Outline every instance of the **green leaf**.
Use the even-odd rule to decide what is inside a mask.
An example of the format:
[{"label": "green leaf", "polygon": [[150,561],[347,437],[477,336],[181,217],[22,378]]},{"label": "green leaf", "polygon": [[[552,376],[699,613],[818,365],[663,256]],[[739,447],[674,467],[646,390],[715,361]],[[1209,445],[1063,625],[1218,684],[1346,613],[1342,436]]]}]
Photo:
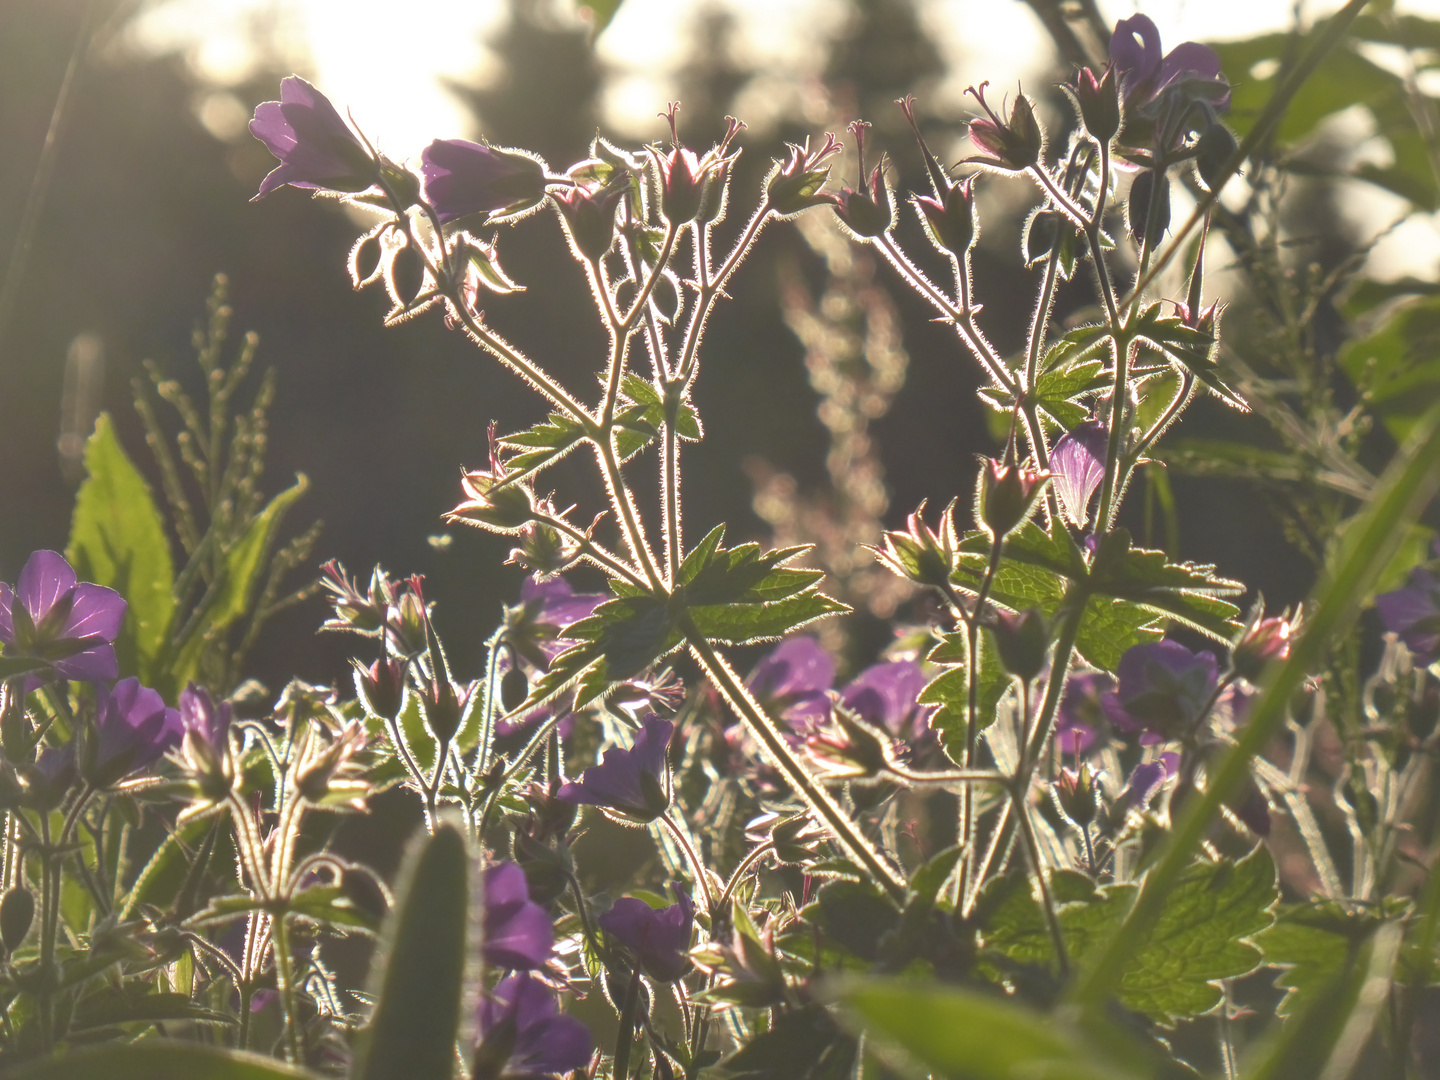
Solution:
[{"label": "green leaf", "polygon": [[970,1080],[1123,1080],[1136,1075],[1118,1055],[1101,1056],[1062,1020],[1037,1013],[999,995],[912,980],[869,976],[839,983],[836,996],[851,1011],[853,1030],[896,1047],[939,1079]]},{"label": "green leaf", "polygon": [[72,1030],[140,1023],[148,1025],[170,1021],[186,1021],[230,1024],[236,1022],[233,1016],[206,1008],[192,1001],[188,995],[174,992],[156,993],[147,983],[130,982],[117,991],[109,990],[89,996],[79,1003],[72,1021]]},{"label": "green leaf", "polygon": [[1184,807],[1163,844],[1123,925],[1083,968],[1066,996],[1092,1017],[1103,1014],[1104,1004],[1117,987],[1138,945],[1162,916],[1221,805],[1250,775],[1250,759],[1266,745],[1283,721],[1293,694],[1318,666],[1338,636],[1350,628],[1363,598],[1404,538],[1408,525],[1423,511],[1440,487],[1440,405],[1432,409],[1379,479],[1371,497],[1340,550],[1333,555],[1307,610],[1306,624],[1292,645],[1287,659],[1272,668],[1259,697],[1252,704],[1247,725],[1238,732],[1235,746],[1207,772],[1207,789]]},{"label": "green leaf", "polygon": [[1349,912],[1336,902],[1318,904],[1288,905],[1277,911],[1275,923],[1255,937],[1255,944],[1261,949],[1265,965],[1283,968],[1274,983],[1288,992],[1275,1011],[1283,1018],[1297,1015],[1310,1009],[1326,993],[1353,958],[1356,950],[1382,923],[1370,912]]},{"label": "green leaf", "polygon": [[578,643],[553,659],[546,674],[535,684],[527,701],[514,712],[524,715],[574,685],[576,692],[576,709],[600,697],[615,683],[636,676],[683,641],[673,603],[644,592],[635,592],[612,585],[612,590],[623,594],[598,606],[590,616],[566,628],[566,637]]},{"label": "green leaf", "polygon": [[901,911],[872,884],[863,881],[835,880],[821,887],[814,902],[802,911],[802,917],[819,928],[831,940],[855,956],[873,962],[880,957],[882,942],[886,935],[900,927]]},{"label": "green leaf", "polygon": [[[1039,410],[1061,429],[1068,431],[1086,419],[1090,412],[1088,404],[1081,403],[1079,399],[1109,386],[1112,380],[1105,374],[1107,362],[1097,359],[1084,359],[1043,368],[1037,377],[1035,388],[1029,396]],[[1015,395],[995,387],[987,387],[979,393],[997,411],[1008,415],[1014,413]],[[1065,343],[1052,348],[1047,363]],[[1073,346],[1068,346],[1070,352],[1076,351]]]},{"label": "green leaf", "polygon": [[1134,547],[1127,529],[1117,528],[1102,539],[1091,567],[1090,585],[1096,592],[1127,601],[1155,614],[1165,616],[1223,642],[1229,642],[1241,628],[1235,619],[1240,609],[1220,597],[1242,594],[1245,586],[1237,582],[1217,576],[1213,566],[1189,563],[1169,563],[1164,552]]},{"label": "green leaf", "polygon": [[[1222,1000],[1216,981],[1245,975],[1261,964],[1261,952],[1248,939],[1271,924],[1271,909],[1277,899],[1274,864],[1263,845],[1241,860],[1193,864],[1181,878],[1160,919],[1123,973],[1118,996],[1123,1005],[1165,1024],[1206,1013]],[[1058,914],[1071,961],[1081,961],[1117,931],[1133,901],[1136,885],[1118,885],[1095,891],[1086,877],[1061,871],[1051,878]],[[998,905],[984,932],[986,945],[1015,961],[1044,966],[1053,964],[1054,955],[1046,923],[1023,878],[1006,900]]]},{"label": "green leaf", "polygon": [[154,668],[174,611],[174,568],[161,517],[149,487],[116,438],[109,414],[101,413],[85,449],[87,477],[78,491],[66,556],[80,579],[117,590],[128,602],[127,617],[115,645],[122,673],[133,671],[148,685],[154,685],[158,673]]},{"label": "green leaf", "polygon": [[273,498],[224,554],[224,578],[186,641],[177,643],[178,649],[169,673],[157,674],[156,682],[168,684],[173,693],[178,693],[196,674],[206,645],[211,636],[226,629],[250,612],[280,525],[291,506],[308,491],[309,481],[305,474],[297,474],[295,484]]},{"label": "green leaf", "polygon": [[1177,315],[1164,315],[1161,303],[1155,303],[1144,309],[1129,329],[1135,337],[1152,345],[1180,364],[1228,404],[1242,411],[1249,411],[1249,406],[1238,394],[1221,380],[1215,357],[1216,336],[1188,325]]},{"label": "green leaf", "polygon": [[[957,763],[963,762],[967,737],[968,709],[968,634],[961,631],[944,635],[928,657],[929,662],[942,665],[944,669],[918,694],[918,703],[940,706],[930,719],[930,727],[938,732],[945,752]],[[1002,665],[990,636],[982,633],[979,637],[979,691],[977,697],[977,734],[994,723],[1000,702],[1012,685],[1012,679]]]},{"label": "green leaf", "polygon": [[857,1044],[835,1022],[824,1007],[813,1004],[780,1015],[771,1029],[747,1041],[743,1047],[720,1064],[723,1075],[740,1080],[841,1080],[853,1075]]},{"label": "green leaf", "polygon": [[47,667],[45,660],[17,656],[15,657],[0,657],[0,682],[16,678]]},{"label": "green leaf", "polygon": [[204,819],[192,819],[179,827],[161,843],[144,867],[126,896],[119,917],[126,918],[140,905],[151,905],[165,909],[175,900],[184,884],[193,852],[211,826],[211,822]]},{"label": "green leaf", "polygon": [[[622,392],[627,399],[646,409],[644,416],[653,428],[658,428],[665,418],[664,400],[650,383],[632,373],[623,378],[621,386]],[[703,436],[703,430],[698,414],[689,401],[681,400],[677,405],[675,426],[677,434],[685,441],[699,441]]]},{"label": "green leaf", "polygon": [[559,413],[551,413],[546,421],[520,432],[499,439],[501,446],[521,451],[506,460],[508,483],[523,479],[557,462],[586,439],[586,430],[580,423]]},{"label": "green leaf", "polygon": [[377,1003],[350,1074],[353,1080],[450,1080],[453,1072],[467,953],[467,926],[470,903],[471,860],[463,836],[451,825],[443,824],[412,853],[394,911],[374,966],[373,989]]},{"label": "green leaf", "polygon": [[1396,440],[1404,440],[1427,409],[1440,399],[1440,297],[1418,297],[1403,303],[1386,318],[1374,333],[1348,342],[1340,351],[1339,364],[1359,391],[1366,395],[1367,408],[1380,418]]},{"label": "green leaf", "polygon": [[289,1066],[268,1057],[212,1046],[154,1039],[127,1044],[108,1044],[56,1055],[8,1070],[4,1074],[7,1080],[319,1080],[319,1074]]}]

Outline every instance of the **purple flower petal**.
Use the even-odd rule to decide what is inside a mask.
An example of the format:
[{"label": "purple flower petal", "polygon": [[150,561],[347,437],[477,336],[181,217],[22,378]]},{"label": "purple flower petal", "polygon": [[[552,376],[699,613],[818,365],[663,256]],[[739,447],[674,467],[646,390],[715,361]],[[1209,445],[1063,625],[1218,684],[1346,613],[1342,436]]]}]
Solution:
[{"label": "purple flower petal", "polygon": [[373,185],[379,166],[326,97],[304,79],[292,75],[281,82],[281,101],[260,103],[250,124],[250,131],[281,163],[263,179],[255,199],[285,185],[312,190],[361,191]]},{"label": "purple flower petal", "polygon": [[183,730],[194,732],[211,746],[218,748],[225,743],[233,717],[233,708],[229,702],[217,703],[206,689],[191,683],[179,696],[179,714]]},{"label": "purple flower petal", "polygon": [[637,898],[625,897],[617,900],[611,910],[600,916],[599,923],[604,930],[630,950],[644,973],[661,982],[672,982],[685,974],[690,966],[688,954],[694,922],[695,905],[687,894],[676,887],[677,903],[657,910]]},{"label": "purple flower petal", "polygon": [[486,963],[493,967],[522,970],[544,967],[553,952],[554,937],[552,920],[544,908],[530,900],[527,882],[523,871],[517,864],[508,862],[488,867],[484,874],[483,905],[483,953]]},{"label": "purple flower petal", "polygon": [[1089,420],[1083,422],[1057,442],[1050,456],[1049,468],[1053,474],[1052,483],[1070,520],[1079,528],[1084,528],[1088,522],[1089,504],[1095,492],[1103,482],[1108,444],[1107,428],[1098,421]]},{"label": "purple flower petal", "polygon": [[832,656],[813,637],[801,636],[783,641],[756,665],[747,681],[751,691],[766,702],[797,695],[810,695],[828,690],[833,683],[836,665]]},{"label": "purple flower petal", "polygon": [[1097,741],[1099,728],[1104,718],[1101,706],[1101,696],[1114,687],[1114,678],[1103,672],[1092,672],[1072,676],[1067,680],[1058,711],[1055,729],[1055,737],[1062,752],[1078,755],[1089,749]]},{"label": "purple flower petal", "polygon": [[118,677],[118,660],[113,646],[108,643],[97,645],[53,662],[52,666],[56,674],[65,679],[98,683],[110,682]]},{"label": "purple flower petal", "polygon": [[31,555],[22,569],[16,584],[16,595],[35,624],[42,622],[57,602],[73,593],[77,583],[76,573],[62,555],[52,550],[38,550]]},{"label": "purple flower petal", "polygon": [[73,592],[73,604],[69,616],[59,634],[63,638],[98,638],[112,643],[120,632],[127,609],[127,603],[117,592],[109,588],[86,582],[77,584]]},{"label": "purple flower petal", "polygon": [[884,728],[901,737],[915,735],[918,720],[929,711],[918,706],[916,700],[926,684],[927,680],[919,664],[912,660],[897,660],[870,666],[849,683],[840,694],[842,704],[873,724]]},{"label": "purple flower petal", "polygon": [[586,770],[581,781],[563,784],[556,793],[556,798],[562,801],[606,807],[638,822],[651,822],[669,806],[666,754],[675,725],[651,714],[644,722],[631,750],[612,748],[605,752],[601,763]]},{"label": "purple flower petal", "polygon": [[513,1040],[507,1062],[496,1062],[496,1075],[531,1080],[568,1073],[589,1063],[593,1045],[588,1028],[578,1020],[560,1014],[554,992],[527,973],[508,976],[480,1003],[478,1019],[482,1034],[487,1035],[508,1021],[513,1027]]},{"label": "purple flower petal", "polygon": [[520,212],[536,205],[545,198],[546,168],[544,162],[527,153],[501,149],[464,140],[434,140],[422,153],[422,173],[425,195],[442,224],[473,214],[503,214]]},{"label": "purple flower petal", "polygon": [[1154,761],[1144,762],[1137,766],[1132,772],[1126,787],[1119,798],[1122,805],[1131,806],[1144,810],[1165,779],[1173,775],[1178,767],[1180,758],[1178,753],[1166,752]]},{"label": "purple flower petal", "polygon": [[1121,76],[1121,84],[1129,95],[1129,87],[1146,82],[1156,71],[1162,62],[1160,33],[1154,22],[1146,15],[1139,14],[1117,22],[1109,47],[1110,56]]},{"label": "purple flower petal", "polygon": [[1131,647],[1122,657],[1117,670],[1117,689],[1102,696],[1101,705],[1113,725],[1123,731],[1144,730],[1166,738],[1178,737],[1201,720],[1218,683],[1218,661],[1209,651],[1195,653],[1177,642],[1163,640]]},{"label": "purple flower petal", "polygon": [[1375,605],[1385,628],[1397,634],[1421,663],[1428,664],[1440,658],[1440,579],[1425,569],[1416,567],[1411,573],[1405,586],[1400,589],[1376,596]]},{"label": "purple flower petal", "polygon": [[157,691],[141,686],[137,678],[123,679],[108,691],[102,684],[97,689],[93,752],[88,763],[87,778],[98,786],[109,786],[132,772],[145,768],[179,743],[184,731],[178,710],[167,708]]}]

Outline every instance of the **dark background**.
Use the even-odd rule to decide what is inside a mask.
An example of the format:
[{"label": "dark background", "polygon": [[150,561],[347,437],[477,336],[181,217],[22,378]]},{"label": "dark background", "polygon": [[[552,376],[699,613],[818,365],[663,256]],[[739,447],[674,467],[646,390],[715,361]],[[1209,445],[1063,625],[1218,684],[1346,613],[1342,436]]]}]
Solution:
[{"label": "dark background", "polygon": [[[352,292],[343,265],[356,228],[339,207],[288,188],[257,204],[247,201],[274,161],[249,136],[217,141],[194,116],[194,79],[179,56],[141,59],[104,45],[119,13],[100,0],[100,31],[80,70],[33,245],[0,327],[0,579],[11,580],[31,549],[65,546],[74,487],[57,454],[64,357],[80,332],[100,334],[107,358],[103,401],[136,462],[149,466],[129,387],[147,356],[199,391],[190,339],[215,272],[227,273],[237,329],[259,332],[259,364],[278,368],[278,398],[271,413],[268,491],[277,492],[302,470],[315,486],[289,520],[292,532],[323,518],[316,562],[335,556],[361,576],[377,561],[395,573],[424,573],[460,675],[478,675],[481,643],[522,580],[518,569],[500,566],[509,544],[467,529],[442,551],[427,542],[459,497],[458,469],[484,464],[489,420],[508,432],[540,418],[538,398],[431,314],[387,331],[380,294]],[[796,476],[802,489],[824,486],[826,441],[797,340],[786,327],[775,294],[782,269],[819,278],[818,261],[789,226],[770,228],[714,321],[696,399],[708,437],[685,457],[687,533],[693,538],[723,519],[733,540],[766,537],[741,461],[755,454]],[[977,452],[995,452],[969,358],[919,301],[892,288],[910,361],[907,381],[887,414],[872,424],[891,495],[887,524],[895,527],[923,498],[940,507],[959,494],[966,526]],[[602,81],[582,29],[544,18],[543,5],[516,1],[514,18],[491,47],[506,60],[506,77],[486,90],[455,88],[476,112],[475,134],[540,151],[557,169],[588,154]],[[85,4],[78,0],[6,0],[0,17],[0,258],[11,252]],[[907,0],[854,0],[850,26],[833,45],[826,80],[837,117],[864,114],[895,159],[903,187],[924,188],[919,159],[892,102],[908,91],[924,91],[945,71]],[[486,306],[489,320],[583,393],[592,354],[574,344],[600,342],[587,297],[550,214],[541,214],[499,237],[506,269],[530,291]],[[1310,576],[1259,501],[1213,480],[1177,480],[1181,551],[1263,589],[1272,606],[1302,597]],[[319,683],[342,678],[351,641],[315,633],[323,608],[314,600],[278,619],[253,655],[250,670],[275,690],[294,674]],[[1015,231],[996,223],[985,232],[974,270],[986,329],[1003,353],[1021,345],[1035,283],[1015,256]],[[749,73],[724,60],[722,17],[704,22],[682,91],[684,132],[691,145],[708,146]],[[729,227],[737,228],[783,138],[802,139],[808,128],[784,124],[772,137],[745,137]],[[575,461],[549,475],[563,505],[599,494],[593,466]],[[865,663],[885,636],[874,621],[852,636],[853,664]],[[237,89],[247,105],[276,96],[280,69]],[[955,143],[959,117],[928,119],[936,146]],[[1083,284],[1062,292],[1061,313],[1087,302]],[[907,247],[923,245],[906,210]],[[1202,403],[1191,425],[1215,412]]]}]

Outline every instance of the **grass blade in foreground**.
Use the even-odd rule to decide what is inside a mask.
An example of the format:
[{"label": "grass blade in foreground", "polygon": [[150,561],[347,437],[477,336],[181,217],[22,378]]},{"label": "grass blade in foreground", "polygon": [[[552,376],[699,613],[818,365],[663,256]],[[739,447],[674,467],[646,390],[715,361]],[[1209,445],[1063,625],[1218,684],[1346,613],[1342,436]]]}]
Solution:
[{"label": "grass blade in foreground", "polygon": [[1431,408],[1405,447],[1382,476],[1370,502],[1353,523],[1308,607],[1307,621],[1287,660],[1272,673],[1251,711],[1249,723],[1210,780],[1203,796],[1192,801],[1175,826],[1122,926],[1084,968],[1069,997],[1091,1017],[1097,1017],[1115,991],[1125,967],[1158,918],[1166,900],[1197,848],[1224,799],[1237,788],[1254,757],[1282,723],[1288,702],[1308,674],[1316,668],[1329,645],[1354,619],[1358,606],[1407,534],[1406,526],[1420,514],[1440,487],[1440,408]]},{"label": "grass blade in foreground", "polygon": [[449,1080],[453,1073],[466,961],[470,861],[464,840],[456,829],[446,824],[426,839],[414,856],[397,904],[382,956],[377,957],[376,1005],[368,1036],[352,1069],[353,1080]]}]

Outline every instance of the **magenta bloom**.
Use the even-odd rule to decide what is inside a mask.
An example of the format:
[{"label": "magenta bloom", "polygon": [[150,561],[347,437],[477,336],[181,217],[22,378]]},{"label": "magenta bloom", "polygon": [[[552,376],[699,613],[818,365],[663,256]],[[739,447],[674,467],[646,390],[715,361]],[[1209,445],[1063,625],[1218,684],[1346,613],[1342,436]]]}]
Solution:
[{"label": "magenta bloom", "polygon": [[85,777],[97,787],[109,786],[131,773],[147,767],[180,742],[185,730],[178,710],[166,707],[158,692],[140,685],[138,678],[123,679],[108,691],[103,685],[97,687],[96,712],[93,743],[86,758]]},{"label": "magenta bloom", "polygon": [[1102,695],[1115,687],[1114,679],[1103,671],[1070,676],[1067,680],[1059,706],[1055,729],[1055,737],[1062,752],[1078,755],[1088,750],[1097,741],[1099,731],[1104,722],[1101,700]]},{"label": "magenta bloom", "polygon": [[490,967],[514,970],[528,970],[543,967],[553,952],[554,938],[552,922],[545,909],[530,899],[527,881],[523,870],[512,861],[486,867],[484,872],[482,928],[484,961]]},{"label": "magenta bloom", "polygon": [[1086,420],[1057,441],[1051,453],[1049,467],[1053,475],[1052,482],[1068,518],[1079,528],[1084,528],[1088,521],[1090,501],[1103,482],[1108,444],[1108,431],[1100,421]]},{"label": "magenta bloom", "polygon": [[[22,569],[13,592],[9,585],[0,581],[0,639],[9,654],[31,656],[47,662],[52,672],[60,678],[97,682],[111,681],[119,674],[113,643],[120,631],[128,605],[114,590],[93,584],[78,582],[75,572],[61,554],[48,550],[34,551]],[[27,691],[40,681],[33,676],[27,682]]]},{"label": "magenta bloom", "polygon": [[575,593],[567,582],[558,576],[546,581],[531,576],[522,584],[520,609],[511,621],[510,642],[535,666],[544,669],[548,662],[576,643],[564,636],[565,629],[590,616],[599,605],[608,599],[607,595],[596,593]]},{"label": "magenta bloom", "polygon": [[828,717],[830,708],[829,689],[835,677],[835,661],[813,637],[801,636],[783,641],[756,664],[747,681],[748,686],[768,712],[781,718],[798,731],[806,730]]},{"label": "magenta bloom", "polygon": [[1110,44],[1110,56],[1120,76],[1123,99],[1128,104],[1143,104],[1152,100],[1172,84],[1189,80],[1216,83],[1224,92],[1211,103],[1218,109],[1227,108],[1230,90],[1224,86],[1219,58],[1212,48],[1196,42],[1184,42],[1163,56],[1159,31],[1152,20],[1141,13],[1129,18],[1117,22]]},{"label": "magenta bloom", "polygon": [[677,903],[662,909],[654,909],[640,899],[629,897],[618,899],[612,909],[599,917],[599,925],[633,954],[638,968],[658,982],[668,983],[680,978],[690,969],[689,950],[695,910],[693,900],[676,886]]},{"label": "magenta bloom", "polygon": [[1406,585],[1400,589],[1376,596],[1375,604],[1386,630],[1396,633],[1409,649],[1422,664],[1428,664],[1440,659],[1440,578],[1426,569],[1417,567],[1411,571]]},{"label": "magenta bloom", "polygon": [[579,1020],[561,1014],[554,992],[527,972],[508,976],[479,1004],[478,1019],[483,1041],[476,1055],[474,1075],[477,1080],[544,1080],[569,1073],[586,1065],[592,1054],[592,1040],[588,1028]]},{"label": "magenta bloom", "polygon": [[1168,738],[1178,737],[1203,719],[1218,683],[1218,664],[1214,655],[1207,651],[1195,653],[1177,642],[1164,640],[1131,647],[1122,657],[1117,670],[1118,688],[1101,696],[1101,704],[1111,723],[1120,730],[1130,732],[1143,730]]},{"label": "magenta bloom", "polygon": [[303,79],[292,75],[281,81],[281,100],[260,103],[250,124],[250,130],[281,163],[264,178],[255,198],[263,197],[279,187],[288,185],[303,189],[357,192],[370,188],[378,176],[378,163],[323,93]]},{"label": "magenta bloom", "polygon": [[562,784],[555,797],[561,801],[605,807],[638,824],[651,822],[665,812],[670,802],[668,767],[666,756],[675,725],[652,714],[645,719],[631,750],[612,748],[605,752],[602,763],[585,770],[581,781]]},{"label": "magenta bloom", "polygon": [[502,217],[524,212],[544,201],[547,170],[544,162],[526,152],[502,149],[458,139],[433,141],[422,153],[422,174],[425,196],[442,224],[473,214],[484,214]]},{"label": "magenta bloom", "polygon": [[841,691],[841,703],[865,720],[902,738],[911,738],[925,733],[932,708],[919,706],[916,700],[928,681],[919,664],[912,660],[895,660],[874,665],[864,670]]}]

